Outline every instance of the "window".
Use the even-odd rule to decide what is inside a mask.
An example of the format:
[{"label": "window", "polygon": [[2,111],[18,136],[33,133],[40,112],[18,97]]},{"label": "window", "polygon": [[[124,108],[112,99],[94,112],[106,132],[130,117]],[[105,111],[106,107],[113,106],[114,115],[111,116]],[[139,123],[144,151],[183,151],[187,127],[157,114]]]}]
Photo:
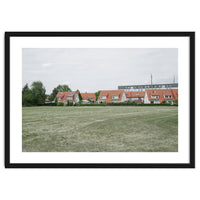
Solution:
[{"label": "window", "polygon": [[112,99],[118,99],[120,97],[116,96],[112,96]]},{"label": "window", "polygon": [[63,93],[64,92],[61,92],[61,96]]},{"label": "window", "polygon": [[58,100],[61,100],[61,97],[58,97]]},{"label": "window", "polygon": [[150,96],[153,98],[159,98],[159,96],[155,95]]},{"label": "window", "polygon": [[139,93],[135,94],[138,95],[139,95]]},{"label": "window", "polygon": [[166,95],[163,97],[168,98],[172,98],[172,95]]},{"label": "window", "polygon": [[106,96],[101,96],[100,99],[106,99]]},{"label": "window", "polygon": [[72,100],[72,97],[67,97],[68,100]]}]

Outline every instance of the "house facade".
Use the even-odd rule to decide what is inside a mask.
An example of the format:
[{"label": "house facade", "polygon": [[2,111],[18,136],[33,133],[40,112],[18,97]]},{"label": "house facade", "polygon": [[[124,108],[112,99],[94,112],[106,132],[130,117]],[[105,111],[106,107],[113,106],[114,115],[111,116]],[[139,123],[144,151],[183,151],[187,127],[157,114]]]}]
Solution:
[{"label": "house facade", "polygon": [[69,101],[70,102],[76,103],[79,102],[79,98],[78,93],[77,91],[70,91],[68,92],[58,92],[58,95],[57,93],[56,97],[59,103],[60,102],[61,102],[65,104],[66,103]]},{"label": "house facade", "polygon": [[96,102],[96,98],[95,93],[81,93],[82,99],[83,102],[87,102],[91,101],[92,102]]},{"label": "house facade", "polygon": [[136,92],[125,92],[127,102],[128,101],[133,101],[137,103],[144,103],[145,92],[143,90],[142,92],[140,91]]},{"label": "house facade", "polygon": [[100,94],[97,101],[99,103],[107,103],[118,102],[122,102],[126,101],[126,96],[124,90],[102,90],[100,93]]},{"label": "house facade", "polygon": [[162,101],[166,101],[166,103],[170,103],[173,104],[173,100],[178,99],[178,89],[149,89],[151,90],[146,90],[145,92],[144,103],[149,104],[159,104],[164,102]]}]

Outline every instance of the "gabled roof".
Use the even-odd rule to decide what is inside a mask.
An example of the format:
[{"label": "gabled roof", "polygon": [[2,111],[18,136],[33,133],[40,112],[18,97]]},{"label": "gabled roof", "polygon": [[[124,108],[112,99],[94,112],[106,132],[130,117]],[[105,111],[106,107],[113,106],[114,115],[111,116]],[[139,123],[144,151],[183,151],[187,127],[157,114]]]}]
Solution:
[{"label": "gabled roof", "polygon": [[96,101],[96,98],[95,93],[81,93],[82,98],[83,100],[87,100],[92,98],[93,100],[91,101]]},{"label": "gabled roof", "polygon": [[75,91],[71,91],[70,93],[69,91],[68,97],[73,97],[74,96],[76,92]]},{"label": "gabled roof", "polygon": [[[148,89],[146,90],[147,94],[149,100],[159,100],[161,104],[163,101],[164,100],[173,100],[178,99],[178,89]],[[166,95],[170,95],[173,97],[171,98],[165,98]],[[158,98],[152,98],[152,96],[158,96]]]},{"label": "gabled roof", "polygon": [[[98,101],[106,101],[104,102],[109,103],[113,101],[120,101],[122,98],[124,91],[125,90],[102,90],[100,93],[99,98],[98,96]],[[118,98],[116,99],[112,99],[112,96],[118,96]],[[101,99],[101,96],[106,96],[106,99]]]},{"label": "gabled roof", "polygon": [[59,97],[63,97],[66,93],[70,93],[68,92],[58,92],[56,96],[58,98]]},{"label": "gabled roof", "polygon": [[178,89],[173,89],[172,91],[174,98],[174,99],[178,99]]},{"label": "gabled roof", "polygon": [[145,92],[143,91],[134,91],[132,92],[125,92],[127,98],[144,98],[145,94]]},{"label": "gabled roof", "polygon": [[[61,102],[65,102],[64,101],[66,102],[69,101],[73,101],[75,94],[79,92],[76,91],[70,91],[66,92],[57,92],[59,93],[55,96],[58,98],[62,98],[57,101]],[[67,97],[72,97],[72,99],[67,99]]]}]

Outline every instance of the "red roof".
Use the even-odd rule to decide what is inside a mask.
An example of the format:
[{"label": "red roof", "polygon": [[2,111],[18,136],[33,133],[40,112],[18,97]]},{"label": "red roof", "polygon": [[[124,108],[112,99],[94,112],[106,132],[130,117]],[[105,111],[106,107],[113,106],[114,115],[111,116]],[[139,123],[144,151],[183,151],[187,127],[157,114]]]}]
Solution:
[{"label": "red roof", "polygon": [[[159,100],[161,104],[163,101],[164,100],[173,100],[178,99],[178,89],[148,89],[146,90],[148,97],[148,99],[151,100]],[[165,98],[166,95],[170,95],[173,97],[171,98]],[[152,98],[152,96],[158,96],[158,98]]]},{"label": "red roof", "polygon": [[[76,91],[69,91],[67,92],[57,92],[59,93],[55,96],[58,98],[58,102],[62,102],[73,101],[76,93],[79,93]],[[73,98],[71,99],[67,99],[68,96],[71,96]],[[60,98],[62,99],[59,99]]]},{"label": "red roof", "polygon": [[91,101],[96,101],[96,98],[95,93],[81,93],[82,99],[85,100],[91,99]]},{"label": "red roof", "polygon": [[145,92],[143,91],[137,91],[139,92],[135,91],[133,92],[125,92],[127,98],[144,98],[145,94]]},{"label": "red roof", "polygon": [[[120,101],[122,98],[124,91],[125,90],[102,90],[100,93],[99,98],[98,96],[98,101],[106,101],[104,102],[109,103],[113,101]],[[112,97],[114,96],[118,96],[118,98],[114,99]],[[101,99],[102,95],[104,97],[106,97],[106,99]]]}]

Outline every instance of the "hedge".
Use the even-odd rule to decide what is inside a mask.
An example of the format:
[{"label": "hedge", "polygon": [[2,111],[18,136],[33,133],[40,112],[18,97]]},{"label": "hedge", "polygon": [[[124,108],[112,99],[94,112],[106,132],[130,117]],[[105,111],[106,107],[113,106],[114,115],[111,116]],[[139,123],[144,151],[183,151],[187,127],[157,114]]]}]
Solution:
[{"label": "hedge", "polygon": [[[76,103],[73,105],[73,103],[71,102],[65,104],[60,102],[59,101],[56,105],[56,103],[52,103],[36,105],[36,106],[179,106],[176,104],[173,105],[169,104],[148,104],[140,103],[130,102],[126,102],[110,103],[92,103],[88,104]],[[35,107],[32,105],[23,105],[23,107]]]}]

